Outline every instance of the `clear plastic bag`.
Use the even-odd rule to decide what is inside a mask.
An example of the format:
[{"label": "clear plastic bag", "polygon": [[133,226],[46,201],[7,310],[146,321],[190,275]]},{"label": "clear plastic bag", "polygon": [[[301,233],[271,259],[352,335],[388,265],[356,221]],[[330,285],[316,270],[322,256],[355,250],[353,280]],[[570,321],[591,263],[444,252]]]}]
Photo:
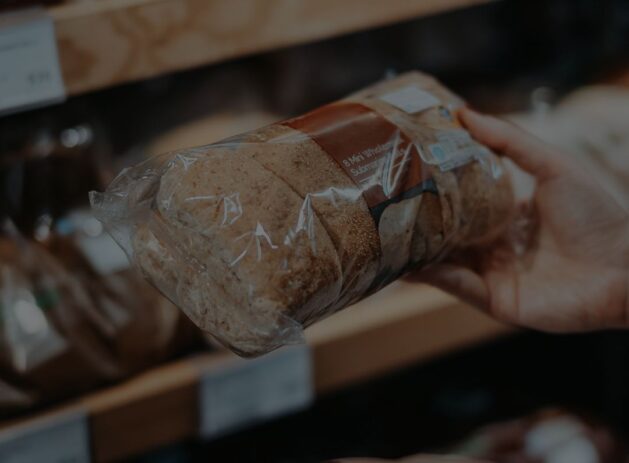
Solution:
[{"label": "clear plastic bag", "polygon": [[373,293],[412,268],[417,268],[442,258],[451,248],[485,243],[501,232],[509,219],[513,202],[510,184],[498,158],[486,148],[476,143],[457,121],[456,112],[463,102],[430,77],[414,72],[378,84],[302,116],[208,145],[165,154],[121,172],[104,193],[90,194],[95,213],[149,281],[186,312],[197,325],[240,355],[256,355],[303,339],[303,328]]}]

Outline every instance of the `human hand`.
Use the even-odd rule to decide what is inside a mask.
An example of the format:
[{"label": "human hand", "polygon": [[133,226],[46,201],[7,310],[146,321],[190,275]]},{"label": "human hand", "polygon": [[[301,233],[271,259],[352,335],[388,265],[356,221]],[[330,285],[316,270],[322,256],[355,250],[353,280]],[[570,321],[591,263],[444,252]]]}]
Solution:
[{"label": "human hand", "polygon": [[527,245],[521,252],[512,232],[487,248],[464,251],[446,262],[430,266],[417,273],[410,275],[411,279],[435,285],[484,310],[501,321],[551,332],[582,331],[607,328],[629,328],[629,214],[584,171],[553,148],[507,122],[465,109],[460,114],[461,120],[474,138],[510,159],[518,166],[536,178],[536,188],[531,200],[519,207],[536,226]]}]

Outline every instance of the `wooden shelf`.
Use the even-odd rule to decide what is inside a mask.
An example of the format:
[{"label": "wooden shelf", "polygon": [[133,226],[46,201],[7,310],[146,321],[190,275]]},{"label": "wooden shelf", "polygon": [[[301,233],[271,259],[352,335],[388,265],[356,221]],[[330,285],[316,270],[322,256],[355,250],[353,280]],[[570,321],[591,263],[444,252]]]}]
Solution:
[{"label": "wooden shelf", "polygon": [[485,3],[492,0],[255,0],[112,0],[70,1],[52,7],[48,10],[54,20],[62,70],[68,94],[76,94],[249,54],[327,38],[455,9]]},{"label": "wooden shelf", "polygon": [[[366,300],[337,314],[307,330],[307,337],[312,353],[314,389],[317,396],[462,348],[509,333],[510,329],[493,321],[477,311],[434,289],[405,283],[396,283]],[[153,448],[196,436],[198,432],[199,384],[202,372],[238,360],[232,354],[224,352],[210,352],[154,368],[128,381],[78,399],[46,413],[48,415],[78,409],[86,411],[89,418],[92,450],[95,461],[110,461],[147,451]],[[32,417],[5,425],[4,429],[36,418]]]}]

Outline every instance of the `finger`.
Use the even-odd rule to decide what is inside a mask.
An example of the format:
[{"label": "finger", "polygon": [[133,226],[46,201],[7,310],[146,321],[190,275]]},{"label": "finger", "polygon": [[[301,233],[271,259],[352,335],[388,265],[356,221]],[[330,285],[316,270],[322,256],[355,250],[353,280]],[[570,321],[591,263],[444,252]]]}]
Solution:
[{"label": "finger", "polygon": [[425,283],[434,286],[463,300],[483,310],[487,309],[489,300],[489,296],[486,285],[480,275],[468,268],[456,265],[443,263],[430,266],[418,272],[413,273],[408,276],[409,280]]},{"label": "finger", "polygon": [[476,140],[497,152],[510,158],[520,167],[529,173],[539,178],[555,174],[559,171],[558,166],[560,160],[557,154],[545,143],[511,123],[491,116],[481,114],[464,107],[459,113],[460,120]]}]

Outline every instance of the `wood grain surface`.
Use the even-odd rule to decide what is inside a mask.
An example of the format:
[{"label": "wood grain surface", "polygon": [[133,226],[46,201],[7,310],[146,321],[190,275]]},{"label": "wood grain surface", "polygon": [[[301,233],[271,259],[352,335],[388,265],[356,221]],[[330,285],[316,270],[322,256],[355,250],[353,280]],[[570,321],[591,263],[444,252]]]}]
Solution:
[{"label": "wood grain surface", "polygon": [[489,0],[93,0],[61,3],[48,9],[55,22],[61,65],[68,93],[76,94],[254,53],[322,39],[459,8],[485,3]]},{"label": "wood grain surface", "polygon": [[[438,290],[413,284],[395,283],[371,297],[311,327],[305,334],[312,351],[315,395],[322,395],[444,354],[511,333],[512,329],[498,323]],[[156,367],[125,382],[81,397],[46,412],[0,425],[0,430],[30,423],[43,415],[50,415],[76,409],[85,410],[89,416],[92,450],[95,462],[115,461],[198,435],[199,383],[202,373],[238,359],[232,354],[221,350],[197,355]]]}]

